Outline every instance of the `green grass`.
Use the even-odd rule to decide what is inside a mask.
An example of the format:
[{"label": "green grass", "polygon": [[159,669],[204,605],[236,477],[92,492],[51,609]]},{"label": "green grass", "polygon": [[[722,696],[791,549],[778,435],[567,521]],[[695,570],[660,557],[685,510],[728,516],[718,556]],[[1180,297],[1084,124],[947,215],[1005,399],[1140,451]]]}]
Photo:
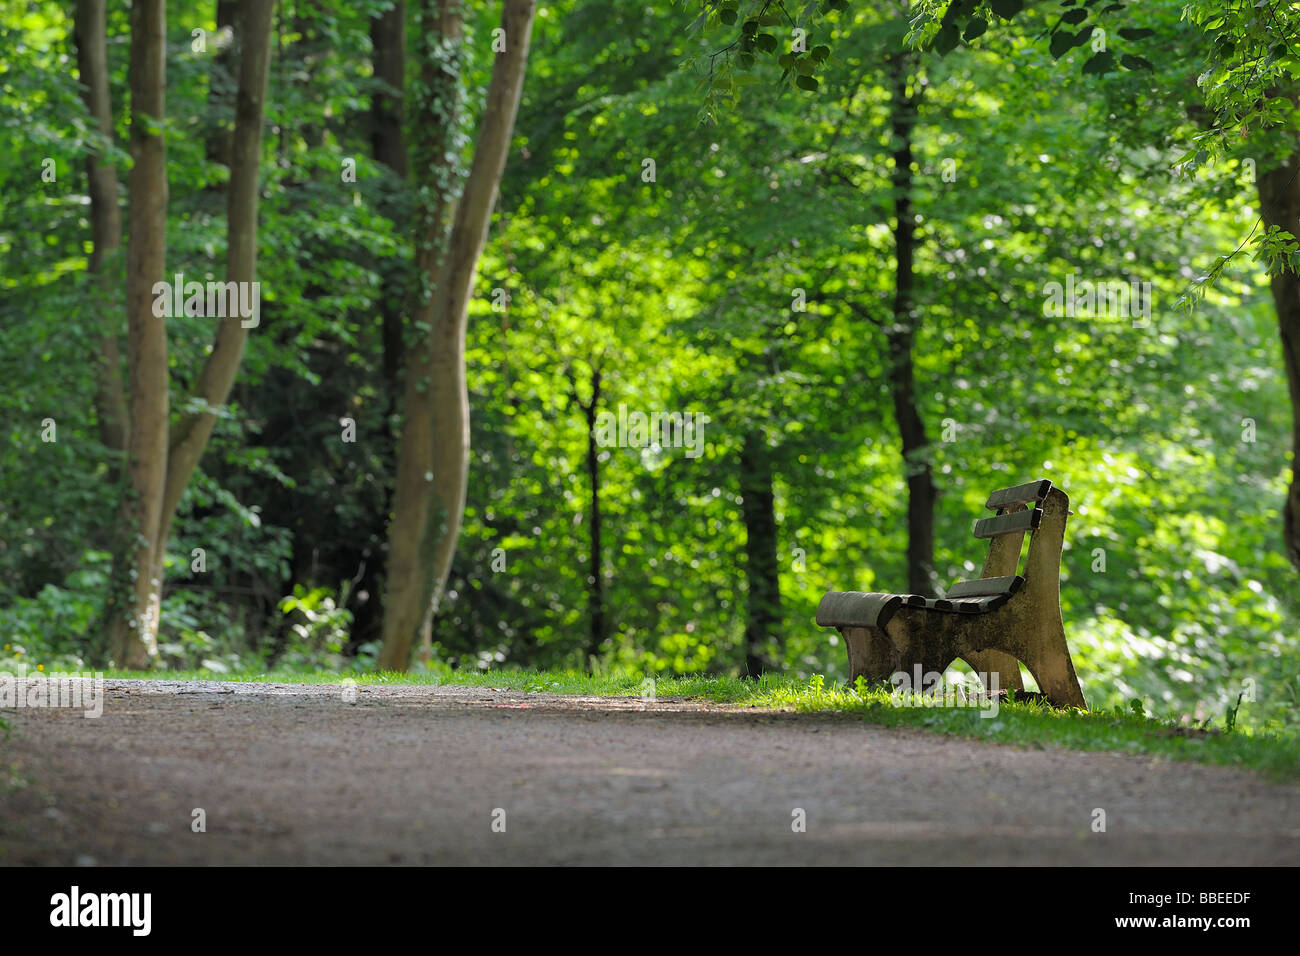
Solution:
[{"label": "green grass", "polygon": [[[771,708],[801,712],[836,712],[854,715],[873,724],[942,733],[1037,749],[1058,748],[1138,754],[1156,758],[1257,769],[1275,779],[1300,780],[1300,737],[1293,733],[1253,732],[1248,729],[1194,728],[1176,721],[1151,717],[1139,712],[1057,710],[1033,701],[1002,701],[994,717],[983,717],[976,708],[896,706],[887,687],[826,687],[819,676],[808,682],[768,674],[758,681],[716,676],[659,677],[655,683],[655,697],[696,699],[744,707]],[[506,689],[520,692],[591,696],[641,696],[643,675],[622,673],[590,674],[573,671],[492,670],[480,671],[436,669],[422,672],[254,672],[217,674],[207,670],[152,672],[107,671],[105,677],[180,680],[223,680],[274,683],[338,684],[348,678],[367,685],[438,684]]]}]

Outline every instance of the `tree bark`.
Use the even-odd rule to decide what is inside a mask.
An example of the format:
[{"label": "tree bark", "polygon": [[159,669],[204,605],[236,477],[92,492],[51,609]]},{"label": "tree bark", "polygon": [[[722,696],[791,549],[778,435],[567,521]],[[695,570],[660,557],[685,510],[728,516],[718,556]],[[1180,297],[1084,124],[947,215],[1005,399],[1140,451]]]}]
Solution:
[{"label": "tree bark", "polygon": [[164,0],[137,0],[132,4],[129,79],[131,98],[130,144],[133,163],[128,183],[131,227],[128,245],[126,286],[130,396],[127,462],[130,486],[121,505],[121,531],[107,621],[109,656],[118,667],[146,668],[157,652],[156,640],[160,595],[156,550],[168,454],[168,374],[165,318],[154,315],[152,287],[165,271],[166,221],[168,190],[165,150],[161,127],[165,113],[166,20]]},{"label": "tree bark", "polygon": [[[449,171],[443,164],[416,170],[421,185],[437,194],[425,216],[435,242],[423,241],[422,264],[435,283],[432,297],[417,312],[416,329],[429,328],[420,345],[410,353],[405,389],[406,417],[399,449],[393,519],[390,527],[389,576],[385,607],[384,638],[378,664],[383,669],[406,669],[417,630],[428,634],[447,579],[465,505],[469,447],[469,411],[465,363],[465,344],[468,301],[510,142],[524,78],[535,0],[504,0],[502,18],[506,50],[497,54],[471,166],[445,243],[437,242],[445,215],[438,175]],[[431,102],[436,88],[443,61],[426,56],[424,92]],[[440,23],[450,18],[455,22],[455,42],[459,42],[460,4],[436,3]],[[434,110],[433,123],[447,121]],[[426,161],[427,149],[416,154]]]},{"label": "tree bark", "polygon": [[782,617],[778,557],[778,535],[773,487],[774,475],[770,450],[761,431],[751,431],[745,435],[740,456],[740,482],[743,518],[746,530],[746,573],[748,596],[745,640],[747,675],[756,678],[774,665],[764,650],[773,637],[779,645]]},{"label": "tree bark", "polygon": [[886,330],[891,392],[902,444],[908,494],[908,590],[913,593],[934,593],[934,515],[937,496],[929,453],[929,441],[916,398],[914,382],[913,347],[917,323],[914,302],[914,259],[917,241],[913,208],[912,135],[918,116],[918,100],[913,72],[914,56],[909,54],[894,57],[892,75],[894,89],[891,127],[893,142],[894,239],[896,254],[895,290],[892,323]]},{"label": "tree bark", "polygon": [[[1292,475],[1283,509],[1283,542],[1287,556],[1296,569],[1300,571],[1300,276],[1287,270],[1271,277],[1271,288],[1278,317],[1283,361],[1288,383],[1292,415]],[[1262,216],[1267,225],[1275,225],[1294,234],[1300,234],[1300,155],[1299,150],[1290,157],[1287,164],[1263,173],[1257,182]]]},{"label": "tree bark", "polygon": [[[106,267],[121,249],[122,230],[118,182],[113,167],[102,162],[98,151],[91,149],[86,161],[93,245],[87,271],[94,276],[97,295],[96,308],[102,310],[102,329],[97,341],[95,406],[101,442],[109,449],[120,452],[126,448],[127,412],[118,338],[120,315],[113,306],[117,283]],[[100,134],[111,143],[114,137],[107,55],[105,0],[77,0],[75,31],[79,73],[86,107]],[[117,480],[116,462],[110,474],[114,484]]]}]

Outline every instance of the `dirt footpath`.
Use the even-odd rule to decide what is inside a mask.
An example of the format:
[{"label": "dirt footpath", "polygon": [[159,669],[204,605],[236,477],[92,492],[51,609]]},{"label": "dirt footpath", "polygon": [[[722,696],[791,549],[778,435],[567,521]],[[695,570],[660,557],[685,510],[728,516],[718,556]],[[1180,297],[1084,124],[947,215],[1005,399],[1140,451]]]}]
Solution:
[{"label": "dirt footpath", "polygon": [[[0,743],[0,864],[140,864],[1300,864],[1300,787],[1267,783],[1254,773],[1116,755],[1030,750],[878,727],[847,716],[744,711],[686,701],[562,697],[469,688],[234,684],[210,682],[107,681],[102,717],[88,720],[71,708],[5,710],[14,732]],[[1092,832],[1095,808],[1106,811],[1106,833]],[[203,812],[207,832],[193,832],[196,809]]]}]

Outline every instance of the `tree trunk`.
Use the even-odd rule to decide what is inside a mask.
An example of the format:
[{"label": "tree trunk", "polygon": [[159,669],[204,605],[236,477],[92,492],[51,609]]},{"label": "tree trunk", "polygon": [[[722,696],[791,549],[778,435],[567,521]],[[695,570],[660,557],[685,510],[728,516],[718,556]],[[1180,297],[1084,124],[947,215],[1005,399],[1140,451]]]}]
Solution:
[{"label": "tree trunk", "polygon": [[[398,0],[393,7],[370,20],[370,33],[373,47],[372,62],[375,78],[385,84],[386,88],[376,91],[371,101],[372,147],[374,158],[390,168],[403,181],[410,173],[404,130],[405,18],[405,2]],[[382,307],[383,370],[392,404],[396,405],[402,361],[402,320],[404,296],[400,283],[395,290],[393,270],[387,269]]]},{"label": "tree trunk", "polygon": [[918,94],[912,85],[914,56],[902,54],[893,60],[894,97],[891,124],[894,166],[892,176],[894,194],[896,269],[892,324],[886,329],[891,393],[901,438],[908,493],[908,590],[913,593],[934,593],[934,514],[937,496],[929,454],[929,442],[916,399],[914,383],[913,348],[916,326],[914,302],[914,258],[917,241],[912,203],[912,133],[918,117]]},{"label": "tree trunk", "polygon": [[370,34],[372,42],[372,66],[375,78],[384,84],[385,88],[375,92],[371,101],[372,147],[375,158],[387,165],[403,180],[408,176],[408,160],[403,129],[404,117],[404,62],[406,41],[404,0],[398,0],[394,6],[370,20]]},{"label": "tree trunk", "polygon": [[[429,330],[419,347],[411,351],[405,389],[406,404],[389,547],[389,581],[385,607],[384,640],[378,664],[382,669],[406,669],[417,630],[428,634],[447,579],[465,505],[469,444],[469,413],[465,363],[465,343],[468,301],[506,158],[524,78],[535,0],[504,0],[502,18],[506,50],[497,54],[471,167],[445,244],[437,231],[421,245],[434,248],[420,256],[434,285],[433,297],[417,311],[417,329],[427,320]],[[424,218],[432,230],[440,228],[445,218],[438,174],[449,172],[444,164],[421,168],[430,156],[427,150],[418,151],[417,178],[436,194],[434,209],[426,209]],[[426,57],[424,91],[428,104],[437,104],[438,74],[445,71],[442,57]],[[439,22],[455,21],[454,45],[460,41],[460,4],[437,4]],[[446,123],[446,102],[431,109],[431,125]],[[458,69],[452,77],[459,87]]]},{"label": "tree trunk", "polygon": [[745,435],[740,457],[740,483],[743,518],[746,530],[746,573],[748,597],[746,631],[746,669],[749,676],[756,678],[773,666],[764,649],[773,637],[779,645],[782,619],[778,558],[778,532],[775,511],[771,452],[761,431],[751,431]]},{"label": "tree trunk", "polygon": [[[1288,382],[1292,415],[1292,476],[1283,510],[1283,535],[1285,551],[1294,567],[1300,571],[1300,276],[1288,271],[1271,277],[1271,287],[1279,323],[1283,362]],[[1288,164],[1264,173],[1258,179],[1258,190],[1262,217],[1267,225],[1276,225],[1291,233],[1300,234],[1300,151],[1291,156]]]},{"label": "tree trunk", "polygon": [[[370,109],[372,153],[376,161],[388,167],[397,179],[407,180],[409,166],[404,128],[405,22],[405,3],[400,0],[392,7],[371,19],[372,67],[376,78],[387,87],[373,92]],[[394,460],[398,437],[393,421],[400,405],[403,353],[403,317],[406,312],[409,262],[399,258],[384,258],[378,265],[383,280],[380,300],[382,361],[386,428],[383,460]],[[386,544],[364,550],[365,569],[352,594],[367,596],[355,606],[350,638],[353,647],[382,638],[382,616],[380,596],[386,579],[387,553]],[[371,540],[384,541],[393,502],[391,488],[386,495],[382,509],[373,516]],[[400,202],[381,199],[377,209],[398,224]]]},{"label": "tree trunk", "polygon": [[[263,119],[269,66],[273,0],[241,0],[237,28],[241,39],[235,125],[231,151],[231,173],[227,199],[227,282],[252,283],[256,279],[259,182]],[[216,421],[216,411],[188,412],[172,433],[161,519],[156,541],[158,573],[177,506],[205,450]],[[209,409],[217,410],[226,403],[242,358],[248,333],[239,314],[223,318],[193,394]]]},{"label": "tree trunk", "polygon": [[[404,420],[398,446],[392,517],[390,521],[383,615],[383,639],[378,665],[381,669],[406,669],[416,632],[421,629],[427,594],[422,556],[423,530],[429,517],[434,460],[431,335],[425,333],[405,356],[407,364],[402,401]],[[418,115],[430,114],[430,119],[412,126],[412,146],[416,159],[416,277],[436,284],[445,254],[461,171],[456,167],[452,138],[461,120],[463,93],[461,86],[461,11],[458,3],[423,0],[416,9],[421,77],[415,108]],[[425,293],[413,307],[412,324],[417,329],[434,330],[437,304],[435,294]]]},{"label": "tree trunk", "polygon": [[[126,447],[127,412],[118,339],[120,314],[112,304],[115,300],[116,276],[106,271],[106,266],[121,249],[122,230],[118,183],[113,167],[102,163],[97,151],[91,151],[86,160],[93,246],[87,269],[96,279],[96,310],[102,310],[102,330],[98,338],[95,407],[101,441],[109,449],[120,452]],[[79,72],[86,107],[101,135],[111,142],[114,135],[107,56],[105,0],[77,0],[75,31]],[[117,466],[114,462],[110,480],[117,482]]]},{"label": "tree trunk", "polygon": [[602,379],[600,371],[592,369],[592,395],[589,403],[583,407],[587,425],[587,466],[590,489],[589,553],[589,601],[590,635],[585,657],[589,668],[608,637],[604,590],[604,574],[602,564],[602,519],[600,506],[599,453],[597,438],[597,427]]},{"label": "tree trunk", "polygon": [[225,121],[225,114],[232,91],[231,71],[238,59],[237,50],[241,38],[236,27],[238,0],[217,0],[216,24],[218,34],[228,27],[233,33],[228,45],[211,52],[212,62],[209,74],[208,108],[213,117],[213,124],[206,143],[206,155],[209,160],[230,167],[233,144],[232,132]]},{"label": "tree trunk", "polygon": [[165,318],[153,315],[153,286],[164,274],[168,187],[162,124],[165,113],[166,20],[164,0],[136,0],[132,3],[129,78],[131,98],[130,146],[133,163],[129,178],[130,229],[126,284],[130,397],[127,463],[130,484],[121,506],[121,531],[107,621],[109,656],[118,667],[146,668],[157,652],[156,640],[160,594],[156,549],[168,455],[168,374]]}]

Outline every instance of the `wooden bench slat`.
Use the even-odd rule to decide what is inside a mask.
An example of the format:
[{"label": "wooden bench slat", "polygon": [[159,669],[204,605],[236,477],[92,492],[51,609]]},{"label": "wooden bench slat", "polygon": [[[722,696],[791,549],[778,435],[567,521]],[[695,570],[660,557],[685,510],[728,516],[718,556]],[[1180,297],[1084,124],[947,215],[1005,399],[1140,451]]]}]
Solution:
[{"label": "wooden bench slat", "polygon": [[951,599],[1015,593],[1024,582],[1024,578],[1018,574],[1009,576],[993,577],[957,582],[948,589],[946,596]]},{"label": "wooden bench slat", "polygon": [[979,519],[975,523],[973,531],[975,538],[990,538],[1004,534],[1034,530],[1039,526],[1043,513],[1042,509],[1036,508]]},{"label": "wooden bench slat", "polygon": [[994,491],[989,497],[986,503],[987,509],[998,510],[1013,505],[1026,503],[1030,501],[1043,501],[1051,490],[1052,482],[1048,479],[1039,479],[1026,483]]},{"label": "wooden bench slat", "polygon": [[952,601],[944,598],[921,598],[914,603],[909,601],[909,605],[947,613],[976,614],[984,613],[995,610],[1005,604],[1009,597],[1005,594],[996,594]]}]

